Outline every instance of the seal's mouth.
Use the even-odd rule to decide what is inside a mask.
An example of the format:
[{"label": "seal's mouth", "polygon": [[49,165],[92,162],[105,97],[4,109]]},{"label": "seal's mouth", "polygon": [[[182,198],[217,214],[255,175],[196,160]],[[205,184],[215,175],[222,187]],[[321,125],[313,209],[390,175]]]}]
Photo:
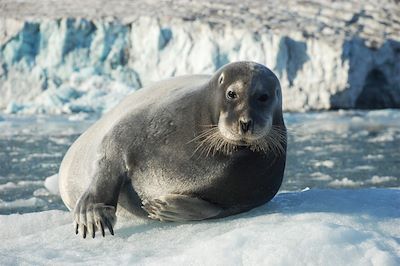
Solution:
[{"label": "seal's mouth", "polygon": [[220,131],[219,126],[211,126],[211,127],[203,131],[190,142],[196,141],[197,143],[196,149],[194,150],[193,155],[197,153],[203,154],[207,156],[214,155],[218,153],[229,155],[236,151],[240,148],[245,147],[249,148],[251,151],[256,152],[266,153],[271,151],[276,154],[281,154],[285,152],[284,145],[286,141],[286,132],[284,127],[276,126],[272,126],[265,135],[259,135],[251,134],[241,135],[233,134],[228,137]]},{"label": "seal's mouth", "polygon": [[227,142],[231,143],[232,145],[243,146],[249,146],[260,140],[266,136],[264,135],[259,136],[247,135],[248,136],[237,135],[237,137],[233,139],[225,136],[221,133],[221,137]]},{"label": "seal's mouth", "polygon": [[256,142],[265,137],[268,133],[270,129],[269,127],[263,128],[258,128],[258,130],[253,130],[244,132],[240,130],[234,130],[234,128],[227,126],[223,123],[219,123],[218,126],[219,131],[222,137],[227,141],[232,143],[233,144],[243,146],[250,145],[255,142]]}]

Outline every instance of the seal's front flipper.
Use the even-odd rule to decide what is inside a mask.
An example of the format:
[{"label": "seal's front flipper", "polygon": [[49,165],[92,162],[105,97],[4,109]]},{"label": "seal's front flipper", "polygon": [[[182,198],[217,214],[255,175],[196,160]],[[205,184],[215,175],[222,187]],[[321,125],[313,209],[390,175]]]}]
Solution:
[{"label": "seal's front flipper", "polygon": [[169,194],[156,199],[143,201],[143,208],[149,213],[149,217],[153,219],[164,221],[186,221],[203,220],[209,218],[214,217],[221,213],[222,209],[215,205],[199,198],[184,195],[176,194]]},{"label": "seal's front flipper", "polygon": [[105,229],[108,229],[112,236],[114,234],[113,227],[116,222],[116,210],[119,193],[122,181],[120,180],[115,180],[115,182],[110,178],[105,180],[93,182],[90,186],[81,196],[78,200],[74,209],[75,234],[80,233],[85,239],[88,234],[95,238],[95,231],[100,231],[103,237],[105,236]]},{"label": "seal's front flipper", "polygon": [[112,236],[114,234],[113,227],[116,222],[116,212],[119,195],[125,179],[125,174],[118,174],[123,171],[117,168],[119,165],[109,161],[106,156],[101,157],[96,166],[96,171],[93,176],[92,181],[85,192],[80,197],[76,203],[74,210],[75,232],[76,234],[81,233],[84,239],[88,233],[94,238],[96,231],[101,231],[103,238],[105,235],[105,229],[108,229]]},{"label": "seal's front flipper", "polygon": [[107,205],[99,203],[96,204],[86,200],[81,197],[81,199],[78,203],[74,211],[75,231],[76,234],[81,233],[85,239],[88,232],[94,239],[96,231],[101,231],[103,238],[105,235],[105,229],[108,229],[113,236],[114,234],[113,227],[116,221],[116,216],[115,214],[116,210],[114,206]]}]

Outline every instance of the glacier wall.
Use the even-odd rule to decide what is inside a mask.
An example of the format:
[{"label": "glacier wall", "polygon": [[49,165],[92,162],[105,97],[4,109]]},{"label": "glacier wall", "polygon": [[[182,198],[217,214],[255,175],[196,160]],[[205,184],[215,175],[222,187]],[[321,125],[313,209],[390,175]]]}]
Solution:
[{"label": "glacier wall", "polygon": [[250,60],[264,64],[273,70],[281,81],[284,99],[284,110],[299,111],[342,108],[377,108],[400,107],[400,40],[385,39],[378,45],[371,45],[362,37],[339,37],[335,40],[305,34],[299,31],[254,31],[245,27],[238,27],[233,24],[218,25],[194,20],[184,20],[180,18],[164,19],[140,16],[127,22],[116,19],[92,19],[72,18],[27,20],[8,18],[0,19],[0,110],[10,113],[64,113],[87,112],[101,113],[112,107],[128,93],[149,83],[173,76],[188,74],[210,74],[226,63],[241,60]]}]

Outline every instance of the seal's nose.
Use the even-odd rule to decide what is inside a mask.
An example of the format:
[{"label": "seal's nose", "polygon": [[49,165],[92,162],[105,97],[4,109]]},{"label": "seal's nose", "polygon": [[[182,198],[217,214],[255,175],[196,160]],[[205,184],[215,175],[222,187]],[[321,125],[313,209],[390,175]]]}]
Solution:
[{"label": "seal's nose", "polygon": [[246,133],[251,129],[252,121],[250,120],[241,120],[243,119],[239,120],[240,126],[242,133]]}]

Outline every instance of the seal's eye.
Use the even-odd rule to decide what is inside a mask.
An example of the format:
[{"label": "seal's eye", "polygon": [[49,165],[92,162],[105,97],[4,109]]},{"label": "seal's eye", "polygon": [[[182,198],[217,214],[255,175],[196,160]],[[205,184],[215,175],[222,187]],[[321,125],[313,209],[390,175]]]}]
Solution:
[{"label": "seal's eye", "polygon": [[264,102],[268,101],[269,97],[267,94],[262,94],[258,99],[258,101],[263,102]]},{"label": "seal's eye", "polygon": [[230,91],[227,91],[226,97],[229,99],[234,99],[238,97],[237,93],[233,91],[229,90]]},{"label": "seal's eye", "polygon": [[223,83],[224,79],[224,74],[221,74],[221,75],[218,80],[218,83],[221,84]]}]

